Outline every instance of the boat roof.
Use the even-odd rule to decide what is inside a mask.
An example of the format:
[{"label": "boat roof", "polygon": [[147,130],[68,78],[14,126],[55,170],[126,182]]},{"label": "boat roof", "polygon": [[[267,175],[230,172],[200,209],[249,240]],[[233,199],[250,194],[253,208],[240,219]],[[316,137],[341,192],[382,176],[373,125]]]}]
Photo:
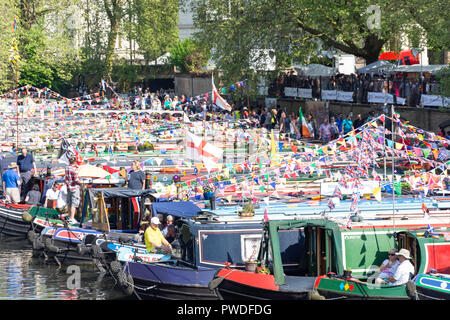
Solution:
[{"label": "boat roof", "polygon": [[154,214],[171,214],[169,215],[185,218],[191,218],[201,213],[201,209],[192,202],[190,201],[180,201],[178,202],[173,201],[169,202],[155,202],[151,204]]},{"label": "boat roof", "polygon": [[139,190],[141,189],[133,189],[125,187],[113,187],[109,188],[90,188],[88,192],[91,199],[95,196],[100,193],[102,194],[104,198],[110,198],[119,197],[123,198],[144,197],[150,196],[154,197],[155,190],[151,189]]}]

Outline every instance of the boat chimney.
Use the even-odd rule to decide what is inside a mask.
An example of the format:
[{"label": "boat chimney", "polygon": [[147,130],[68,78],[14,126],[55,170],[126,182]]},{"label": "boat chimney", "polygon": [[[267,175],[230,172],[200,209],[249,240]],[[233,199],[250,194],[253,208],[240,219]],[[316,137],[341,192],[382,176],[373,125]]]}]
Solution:
[{"label": "boat chimney", "polygon": [[216,208],[216,196],[214,195],[212,195],[210,199],[210,202],[211,210],[215,210]]},{"label": "boat chimney", "polygon": [[151,189],[152,185],[152,179],[150,170],[146,170],[145,173],[145,183],[146,189]]},{"label": "boat chimney", "polygon": [[348,279],[352,278],[352,273],[351,269],[347,269],[345,270],[344,271],[344,276],[343,274],[344,279]]}]

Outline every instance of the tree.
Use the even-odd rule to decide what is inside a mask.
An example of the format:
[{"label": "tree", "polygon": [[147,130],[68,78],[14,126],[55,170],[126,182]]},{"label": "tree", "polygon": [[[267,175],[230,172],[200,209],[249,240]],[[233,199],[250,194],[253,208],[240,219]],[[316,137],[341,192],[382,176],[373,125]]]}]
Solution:
[{"label": "tree", "polygon": [[9,62],[12,40],[14,36],[13,27],[13,19],[17,12],[15,7],[11,6],[9,0],[0,0],[0,27],[2,31],[0,34],[0,90],[4,90],[13,86],[13,71]]},{"label": "tree", "polygon": [[107,45],[105,55],[105,77],[107,81],[111,82],[111,77],[113,65],[114,54],[114,50],[116,43],[117,37],[119,34],[120,26],[124,13],[123,7],[125,3],[125,0],[103,0],[104,8],[108,18],[109,24],[109,29]]},{"label": "tree", "polygon": [[411,16],[414,22],[422,28],[425,35],[425,45],[429,48],[437,50],[446,50],[450,48],[450,19],[448,19],[448,8],[449,4],[448,1],[439,0],[435,1],[415,0],[402,0],[402,5],[406,7],[410,16]]},{"label": "tree", "polygon": [[[238,0],[234,1],[208,0],[192,2],[195,24],[200,30],[196,37],[213,48],[213,58],[218,66],[233,70],[232,75],[244,72],[249,68],[248,58],[254,49],[275,49],[278,68],[282,69],[292,63],[293,59],[302,63],[307,62],[311,56],[317,55],[321,50],[332,49],[364,58],[367,64],[377,60],[380,53],[389,40],[417,34],[426,38],[427,34],[410,14],[411,5],[407,1],[389,2],[378,0],[347,0],[341,1],[319,0],[287,0],[283,1],[269,0],[256,1]],[[440,17],[445,18],[445,10],[438,12],[432,11]],[[420,11],[419,20],[424,13]],[[412,0],[413,4],[421,0]]]},{"label": "tree", "polygon": [[71,37],[68,32],[67,23],[69,15],[66,9],[72,4],[79,0],[52,0],[48,1],[40,0],[18,0],[15,4],[18,15],[17,20],[17,27],[18,45],[20,52],[21,60],[18,66],[20,75],[19,82],[20,85],[32,85],[40,87],[46,86],[59,91],[66,89],[71,86],[71,81],[75,70],[79,61],[78,53],[71,45]]},{"label": "tree", "polygon": [[133,31],[133,35],[139,46],[140,51],[142,51],[147,62],[152,61],[156,59],[168,51],[177,41],[179,36],[177,27],[178,17],[178,0],[134,0],[131,13],[134,18],[129,19]]},{"label": "tree", "polygon": [[199,41],[187,38],[182,41],[178,42],[170,51],[169,63],[175,66],[182,72],[201,72],[203,67],[206,65],[210,57],[210,53],[207,47]]},{"label": "tree", "polygon": [[439,81],[439,85],[435,93],[440,95],[444,97],[450,97],[450,66],[446,67],[448,68],[444,68],[438,71],[435,76],[438,81]]}]

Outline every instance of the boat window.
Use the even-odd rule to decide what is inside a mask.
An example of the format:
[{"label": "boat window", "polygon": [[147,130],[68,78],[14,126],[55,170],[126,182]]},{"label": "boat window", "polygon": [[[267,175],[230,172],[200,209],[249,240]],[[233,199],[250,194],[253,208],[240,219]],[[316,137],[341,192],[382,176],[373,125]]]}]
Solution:
[{"label": "boat window", "polygon": [[335,259],[334,252],[334,246],[331,235],[329,235],[326,229],[321,227],[305,227],[306,251],[308,262],[308,276],[318,276],[323,275],[329,272],[336,272],[334,263]]},{"label": "boat window", "polygon": [[416,238],[416,237],[406,233],[399,233],[398,238],[398,250],[402,249],[406,249],[410,251],[410,255],[412,256],[411,262],[414,266],[415,269],[415,273],[417,273],[417,269],[420,264],[420,250],[418,242]]},{"label": "boat window", "polygon": [[194,238],[191,232],[191,228],[185,223],[184,222],[180,228],[179,237],[179,239],[178,237],[180,243],[182,254],[182,260],[184,260],[194,264],[195,263],[194,246]]},{"label": "boat window", "polygon": [[110,227],[108,217],[108,211],[102,194],[100,192],[94,199],[94,204],[92,204],[92,227],[98,230],[108,232],[110,231]]}]

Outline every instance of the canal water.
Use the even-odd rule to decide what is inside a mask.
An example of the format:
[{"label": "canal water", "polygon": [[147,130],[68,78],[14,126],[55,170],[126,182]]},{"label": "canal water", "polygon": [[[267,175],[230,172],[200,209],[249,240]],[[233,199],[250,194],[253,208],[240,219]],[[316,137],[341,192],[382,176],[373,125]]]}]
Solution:
[{"label": "canal water", "polygon": [[41,258],[36,258],[32,257],[32,248],[27,239],[21,239],[0,237],[0,300],[109,300],[122,299],[126,298],[122,291],[114,285],[114,280],[110,277],[100,273],[96,266],[92,265],[63,265],[60,267],[55,263],[46,262]]}]

